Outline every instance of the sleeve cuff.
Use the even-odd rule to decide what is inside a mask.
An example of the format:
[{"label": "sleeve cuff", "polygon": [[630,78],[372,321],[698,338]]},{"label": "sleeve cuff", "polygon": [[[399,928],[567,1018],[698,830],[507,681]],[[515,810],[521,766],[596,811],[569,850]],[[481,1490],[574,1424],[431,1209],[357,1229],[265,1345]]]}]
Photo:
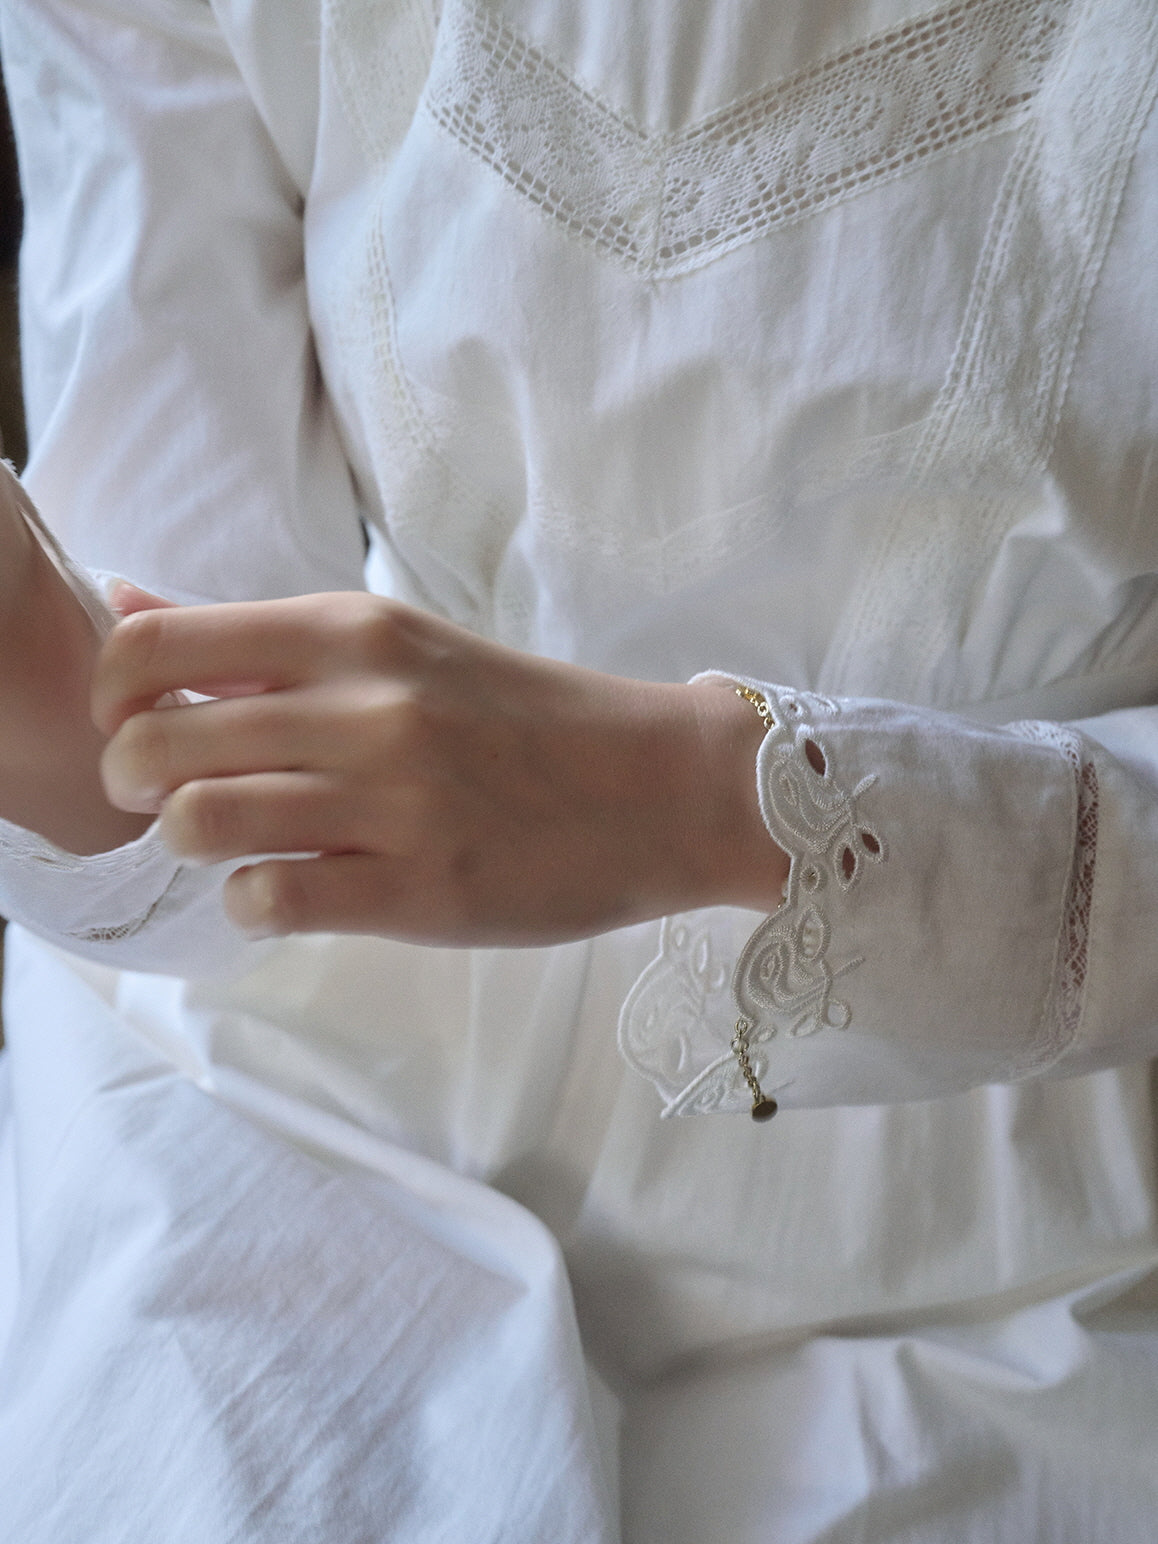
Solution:
[{"label": "sleeve cuff", "polygon": [[657,1086],[667,1114],[749,1110],[753,1101],[731,1046],[738,1019],[746,1020],[752,1066],[764,1093],[785,1107],[894,1102],[943,1096],[1044,1071],[1062,1055],[1078,1029],[1096,826],[1096,792],[1078,733],[1056,725],[981,726],[944,714],[873,700],[838,701],[745,679],[767,699],[773,720],[759,751],[757,775],[761,808],[770,835],[792,859],[783,904],[751,932],[751,914],[715,909],[665,920],[658,955],[632,988],[621,1014],[620,1041],[625,1059]]},{"label": "sleeve cuff", "polygon": [[160,839],[157,821],[131,844],[87,857],[69,853],[37,834],[0,819],[0,914],[69,952],[110,965],[184,976],[215,975],[245,967],[254,949],[228,920],[221,899],[223,882],[236,863],[194,867],[173,858]]}]

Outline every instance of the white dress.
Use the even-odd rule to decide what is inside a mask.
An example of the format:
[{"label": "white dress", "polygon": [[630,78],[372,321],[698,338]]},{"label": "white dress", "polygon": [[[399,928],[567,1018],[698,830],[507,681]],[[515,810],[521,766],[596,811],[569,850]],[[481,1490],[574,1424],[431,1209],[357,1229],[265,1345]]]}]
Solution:
[{"label": "white dress", "polygon": [[[1158,861],[1158,317],[1150,278],[1158,268],[1158,12],[1148,0],[840,0],[804,7],[487,0],[4,0],[2,45],[29,204],[22,267],[32,492],[78,559],[189,602],[347,588],[370,584],[521,647],[629,675],[679,681],[710,667],[762,686],[775,715],[756,770],[768,828],[794,860],[784,905],[772,918],[712,910],[551,950],[453,952],[341,937],[243,944],[220,913],[221,870],[180,868],[150,835],[120,853],[75,860],[9,827],[3,834],[0,910],[18,919],[7,960],[4,1184],[10,1313],[0,1381],[0,1459],[11,1540],[593,1540],[631,1541],[1134,1542],[1149,1535],[1158,1498],[1158,1199],[1152,1078]],[[730,1038],[741,1014],[777,1120],[755,1127]]]}]

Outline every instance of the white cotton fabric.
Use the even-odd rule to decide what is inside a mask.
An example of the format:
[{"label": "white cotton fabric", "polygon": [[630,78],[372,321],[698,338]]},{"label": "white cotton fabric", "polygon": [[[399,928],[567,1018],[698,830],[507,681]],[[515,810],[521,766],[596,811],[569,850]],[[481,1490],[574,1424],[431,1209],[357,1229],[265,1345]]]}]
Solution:
[{"label": "white cotton fabric", "polygon": [[[363,1141],[358,1164],[328,1164],[199,1091],[168,1061],[117,1030],[105,1005],[78,979],[69,1021],[49,1022],[16,1052],[14,1076],[21,1219],[21,1297],[7,1349],[0,1434],[12,1465],[5,1503],[5,1538],[26,1540],[142,1538],[312,1540],[589,1539],[605,1536],[605,1498],[596,1464],[564,1269],[551,1236],[522,1207],[386,1144]],[[11,999],[22,996],[20,958]]]},{"label": "white cotton fabric", "polygon": [[[2,43],[29,202],[22,277],[34,496],[79,560],[189,602],[359,586],[368,529],[372,583],[512,644],[630,675],[680,681],[710,667],[759,686],[783,716],[756,773],[769,831],[795,859],[786,906],[770,919],[716,910],[550,950],[454,952],[348,937],[240,943],[220,910],[221,872],[175,866],[150,835],[120,853],[79,861],[6,831],[0,899],[13,917],[4,1120],[13,1313],[0,1378],[4,1494],[27,1493],[14,1538],[142,1539],[200,1507],[214,1537],[479,1538],[613,1537],[600,1497],[619,1482],[628,1541],[1137,1541],[1154,1515],[1156,1217],[1151,1076],[1156,777],[1158,311],[1142,287],[1158,268],[1158,14],[1145,0],[834,0],[806,7],[376,0],[5,0]],[[769,1128],[748,1123],[730,1040],[738,1013],[750,1015],[757,1065],[785,1107]],[[590,1417],[584,1356],[607,1386]]]}]

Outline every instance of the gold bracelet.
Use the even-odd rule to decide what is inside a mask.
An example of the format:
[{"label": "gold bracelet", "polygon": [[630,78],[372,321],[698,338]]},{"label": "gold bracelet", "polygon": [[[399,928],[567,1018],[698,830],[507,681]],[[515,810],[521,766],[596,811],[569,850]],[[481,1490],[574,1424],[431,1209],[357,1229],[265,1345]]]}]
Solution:
[{"label": "gold bracelet", "polygon": [[[751,1117],[755,1122],[765,1122],[777,1114],[778,1106],[776,1099],[764,1095],[750,1060],[749,1036],[752,1026],[745,1017],[737,1019],[731,1046],[753,1098]],[[734,684],[735,694],[752,705],[759,716],[766,732],[772,727],[773,717],[771,709],[764,695],[745,685]]]},{"label": "gold bracelet", "polygon": [[736,695],[752,705],[760,718],[766,733],[773,726],[773,716],[771,708],[763,694],[745,685],[735,684],[733,688]]}]

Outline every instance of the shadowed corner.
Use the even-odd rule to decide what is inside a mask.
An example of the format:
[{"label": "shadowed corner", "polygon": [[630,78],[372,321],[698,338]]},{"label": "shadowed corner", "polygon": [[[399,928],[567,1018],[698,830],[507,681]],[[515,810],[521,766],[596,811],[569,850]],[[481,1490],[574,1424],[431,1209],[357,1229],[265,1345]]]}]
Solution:
[{"label": "shadowed corner", "polygon": [[[19,468],[23,468],[27,454],[22,398],[17,309],[17,262],[22,220],[22,209],[15,151],[5,95],[0,87],[0,449]],[[0,1020],[0,1048],[3,1044],[3,1028]],[[2,977],[2,955],[0,951],[0,981]],[[0,933],[4,924],[0,918]]]}]

